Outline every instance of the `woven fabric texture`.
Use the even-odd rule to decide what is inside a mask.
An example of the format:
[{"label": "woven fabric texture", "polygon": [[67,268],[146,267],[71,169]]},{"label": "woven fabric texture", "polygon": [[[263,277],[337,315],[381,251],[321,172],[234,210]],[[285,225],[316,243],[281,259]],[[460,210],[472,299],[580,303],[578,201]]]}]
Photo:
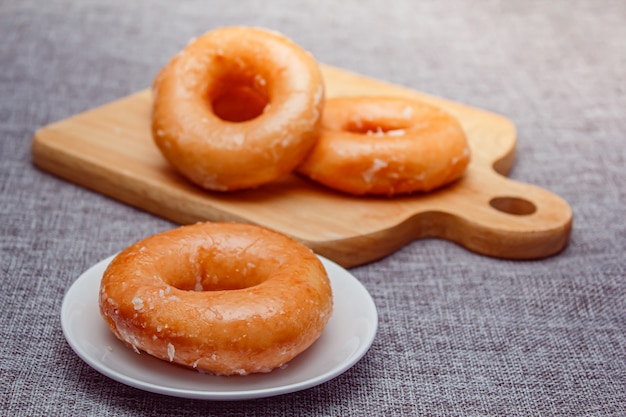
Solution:
[{"label": "woven fabric texture", "polygon": [[[437,1],[238,1],[92,0],[6,1],[0,1],[0,410],[0,416],[196,416],[204,415],[259,416],[561,416],[626,416],[626,29],[626,4],[623,0]],[[379,312],[379,329],[371,349],[355,366],[331,381],[296,393],[248,401],[219,402],[184,399],[145,392],[110,379],[91,368],[72,351],[61,331],[60,312],[64,294],[81,273],[98,261],[151,234],[176,226],[172,223],[41,171],[32,165],[30,143],[36,129],[148,87],[159,68],[194,36],[227,24],[268,27],[286,34],[324,63],[501,114],[518,128],[517,157],[511,178],[544,188],[564,198],[574,210],[574,224],[568,247],[557,256],[531,261],[500,260],[478,255],[452,243],[436,239],[417,240],[379,261],[350,269],[371,293]]]}]

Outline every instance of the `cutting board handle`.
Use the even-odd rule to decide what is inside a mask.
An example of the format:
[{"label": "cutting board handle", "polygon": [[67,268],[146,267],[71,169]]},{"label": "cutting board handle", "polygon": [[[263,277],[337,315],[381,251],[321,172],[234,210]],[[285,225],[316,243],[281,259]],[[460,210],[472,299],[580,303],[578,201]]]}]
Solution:
[{"label": "cutting board handle", "polygon": [[[484,171],[477,182],[471,177],[464,179],[463,187],[455,192],[450,194],[450,198],[442,198],[443,206],[429,213],[421,213],[436,223],[421,232],[419,237],[431,236],[451,240],[473,251],[490,256],[511,259],[536,259],[553,255],[561,251],[568,242],[572,225],[572,212],[567,202],[560,197],[540,187],[510,179],[493,171]],[[472,198],[463,198],[463,193],[471,193]],[[419,223],[424,224],[422,218]]]}]

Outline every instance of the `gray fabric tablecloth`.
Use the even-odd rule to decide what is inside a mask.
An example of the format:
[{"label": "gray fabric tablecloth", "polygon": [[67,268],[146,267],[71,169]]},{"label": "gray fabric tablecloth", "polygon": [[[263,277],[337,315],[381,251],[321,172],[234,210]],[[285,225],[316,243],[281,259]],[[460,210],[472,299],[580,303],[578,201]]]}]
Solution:
[{"label": "gray fabric tablecloth", "polygon": [[[623,0],[435,1],[217,1],[7,1],[0,2],[0,350],[0,415],[52,416],[330,415],[397,415],[626,416],[626,4]],[[372,294],[379,313],[379,331],[370,350],[353,368],[327,383],[296,393],[250,401],[220,402],[183,399],[145,392],[111,380],[88,366],[73,352],[61,333],[60,310],[65,292],[85,269],[141,238],[176,225],[42,172],[32,165],[30,149],[32,134],[40,127],[148,87],[159,68],[191,38],[213,28],[234,24],[269,27],[284,33],[312,53],[321,62],[502,114],[514,122],[518,131],[517,160],[510,177],[548,189],[568,201],[574,211],[574,227],[568,247],[557,256],[535,261],[499,260],[477,255],[449,242],[435,239],[415,241],[380,261],[350,269]]]}]

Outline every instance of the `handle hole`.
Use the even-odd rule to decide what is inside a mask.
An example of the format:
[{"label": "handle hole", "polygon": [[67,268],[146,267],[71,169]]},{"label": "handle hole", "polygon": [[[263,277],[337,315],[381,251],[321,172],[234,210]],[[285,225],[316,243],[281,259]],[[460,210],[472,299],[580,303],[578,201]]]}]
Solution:
[{"label": "handle hole", "polygon": [[516,197],[497,197],[490,200],[489,204],[495,209],[502,212],[513,215],[529,215],[534,213],[537,209],[534,203],[524,199]]}]

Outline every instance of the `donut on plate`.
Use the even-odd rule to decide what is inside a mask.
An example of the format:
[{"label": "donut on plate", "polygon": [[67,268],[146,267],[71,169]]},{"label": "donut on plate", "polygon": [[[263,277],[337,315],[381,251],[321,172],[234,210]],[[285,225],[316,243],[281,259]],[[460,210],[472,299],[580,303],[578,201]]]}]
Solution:
[{"label": "donut on plate", "polygon": [[99,293],[100,311],[108,326],[118,339],[138,352],[145,352],[160,359],[209,373],[223,375],[242,375],[269,371],[283,366],[310,346],[321,334],[331,315],[333,306],[330,283],[322,263],[308,248],[286,236],[257,226],[232,223],[200,223],[181,227],[154,235],[138,242],[118,254],[104,272]]},{"label": "donut on plate", "polygon": [[462,175],[469,162],[470,152],[466,136],[459,122],[452,116],[439,108],[419,101],[394,97],[349,97],[328,99],[325,103],[321,134],[313,150],[296,171],[328,187],[347,193],[357,195],[369,194],[390,196],[415,192],[427,192],[456,180]]},{"label": "donut on plate", "polygon": [[254,187],[272,181],[293,170],[304,158],[314,144],[318,134],[324,99],[323,80],[316,61],[311,55],[286,37],[266,29],[241,27],[226,27],[211,31],[192,41],[161,70],[153,83],[152,136],[161,153],[177,171],[194,183],[208,190],[227,191]]}]

